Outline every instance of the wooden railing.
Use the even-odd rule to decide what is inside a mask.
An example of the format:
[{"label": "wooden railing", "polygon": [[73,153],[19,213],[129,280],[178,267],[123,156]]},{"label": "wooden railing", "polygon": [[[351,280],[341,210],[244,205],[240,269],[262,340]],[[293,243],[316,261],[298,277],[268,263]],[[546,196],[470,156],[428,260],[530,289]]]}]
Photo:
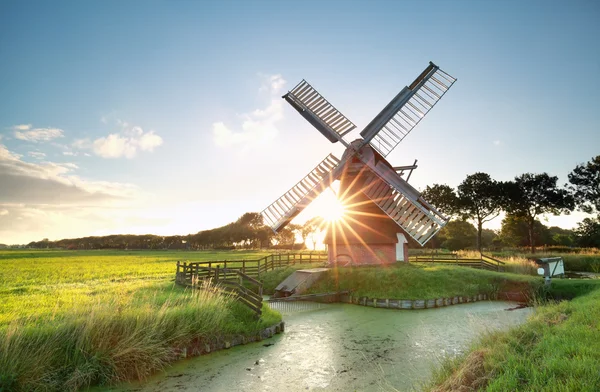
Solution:
[{"label": "wooden railing", "polygon": [[200,288],[204,282],[209,281],[217,288],[221,290],[232,294],[238,301],[251,309],[259,318],[262,313],[262,283],[259,281],[238,270],[216,267],[216,268],[186,265],[182,265],[178,261],[177,266],[176,283],[187,287]]},{"label": "wooden railing", "polygon": [[[259,278],[261,273],[272,270],[298,264],[322,263],[328,261],[328,254],[320,253],[284,253],[282,254],[273,254],[257,259],[233,260],[219,260],[195,262],[177,262],[178,274],[180,269],[184,270],[188,273],[195,270],[196,267],[216,268],[217,267],[230,270],[238,270],[247,275]],[[203,276],[201,272],[199,277]]]},{"label": "wooden railing", "polygon": [[259,278],[261,273],[279,268],[283,268],[291,265],[311,263],[321,263],[328,260],[328,255],[320,253],[285,253],[268,255],[259,259],[249,260],[218,260],[198,262],[183,262],[177,261],[177,268],[175,280],[177,284],[189,287],[200,288],[204,282],[209,281],[213,283],[222,290],[232,293],[238,301],[250,308],[259,318],[262,313],[262,283],[255,278]]},{"label": "wooden railing", "polygon": [[433,252],[429,254],[422,254],[414,256],[409,256],[409,262],[428,263],[433,263],[455,265],[500,272],[504,270],[503,266],[505,263],[490,256],[481,254],[479,258],[461,258],[457,253],[441,253]]}]

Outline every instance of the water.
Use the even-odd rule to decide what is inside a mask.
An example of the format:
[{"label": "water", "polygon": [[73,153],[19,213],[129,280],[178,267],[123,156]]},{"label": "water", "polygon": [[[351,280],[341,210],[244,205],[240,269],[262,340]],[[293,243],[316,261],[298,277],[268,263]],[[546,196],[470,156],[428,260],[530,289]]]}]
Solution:
[{"label": "water", "polygon": [[179,362],[171,368],[142,384],[133,384],[117,389],[123,391],[163,392],[168,391],[292,391],[320,390],[335,391],[371,390],[402,391],[416,388],[430,377],[432,369],[444,356],[460,354],[478,336],[488,330],[504,329],[524,322],[532,310],[528,308],[508,311],[515,303],[483,301],[435,309],[404,311],[372,308],[342,304],[316,304],[303,307],[298,311],[288,308],[285,312],[286,332],[270,339]]}]

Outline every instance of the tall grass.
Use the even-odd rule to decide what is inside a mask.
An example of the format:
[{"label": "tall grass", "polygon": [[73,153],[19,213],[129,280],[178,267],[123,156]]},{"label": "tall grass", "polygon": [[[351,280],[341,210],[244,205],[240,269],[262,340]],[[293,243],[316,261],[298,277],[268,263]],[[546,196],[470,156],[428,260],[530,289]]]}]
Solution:
[{"label": "tall grass", "polygon": [[580,296],[573,300],[537,307],[534,316],[525,324],[505,332],[497,332],[491,333],[478,342],[463,357],[447,360],[433,378],[432,383],[425,389],[439,392],[464,390],[507,391],[600,391],[600,374],[597,367],[600,362],[600,340],[597,335],[600,328],[600,282],[588,281],[585,288],[579,287],[576,291]]},{"label": "tall grass", "polygon": [[[174,260],[157,260],[154,253],[129,255],[119,252],[88,252],[80,252],[77,257],[65,256],[58,252],[34,253],[35,257],[20,257],[25,253],[9,252],[0,254],[0,292],[3,301],[0,307],[0,391],[74,391],[90,385],[109,384],[132,379],[142,379],[177,359],[182,348],[199,341],[213,342],[234,335],[254,335],[260,330],[279,321],[281,316],[264,305],[262,320],[257,321],[252,312],[226,294],[209,287],[202,290],[185,290],[172,282],[175,270]],[[132,262],[131,257],[138,259],[139,263]]]}]

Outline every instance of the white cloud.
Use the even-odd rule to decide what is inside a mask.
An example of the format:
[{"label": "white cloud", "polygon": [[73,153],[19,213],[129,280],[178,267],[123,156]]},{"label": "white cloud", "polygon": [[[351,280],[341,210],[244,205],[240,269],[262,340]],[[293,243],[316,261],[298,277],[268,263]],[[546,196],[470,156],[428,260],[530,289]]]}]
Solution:
[{"label": "white cloud", "polygon": [[[98,138],[92,141],[88,138],[75,140],[71,146],[77,149],[90,149],[98,156],[105,158],[111,159],[124,157],[128,159],[132,159],[137,155],[138,151],[152,152],[163,143],[163,139],[153,131],[145,132],[140,126],[131,126],[126,122],[120,120],[116,120],[118,125],[122,128],[122,132],[116,133],[112,133],[107,136]],[[90,156],[87,153],[83,155]]]},{"label": "white cloud", "polygon": [[280,75],[261,75],[263,82],[258,92],[268,91],[270,95],[270,101],[266,108],[262,109],[257,109],[251,112],[242,115],[241,130],[237,131],[230,128],[226,125],[224,121],[220,121],[213,123],[213,139],[216,145],[221,147],[225,147],[233,145],[243,145],[247,146],[251,144],[264,143],[274,139],[278,133],[276,123],[283,119],[283,102],[277,95],[286,82]]},{"label": "white cloud", "polygon": [[12,126],[13,130],[20,131],[27,131],[31,129],[32,128],[32,124],[22,124],[18,125]]},{"label": "white cloud", "polygon": [[69,203],[128,198],[134,194],[136,188],[130,184],[112,183],[97,181],[87,181],[71,173],[79,167],[73,163],[58,163],[45,161],[37,163],[22,161],[21,156],[10,151],[4,145],[0,144],[0,181],[3,185],[0,189],[0,203],[17,202],[43,204],[59,203],[68,205]]},{"label": "white cloud", "polygon": [[46,157],[46,154],[42,152],[36,151],[32,151],[28,152],[28,155],[34,158],[38,159],[42,159]]},{"label": "white cloud", "polygon": [[259,92],[268,92],[271,94],[279,94],[281,90],[284,86],[286,84],[286,80],[284,80],[281,74],[269,75],[259,74],[259,76],[262,80],[262,84],[260,88],[259,87]]},{"label": "white cloud", "polygon": [[56,138],[64,137],[64,133],[63,130],[56,128],[32,128],[31,124],[21,124],[13,127],[14,133],[15,138],[26,141],[35,142],[49,141]]},{"label": "white cloud", "polygon": [[63,151],[63,155],[68,156],[78,156],[79,154],[77,152],[67,151]]},{"label": "white cloud", "polygon": [[499,140],[494,140],[493,143],[495,146],[499,146],[503,143]]},{"label": "white cloud", "polygon": [[1,210],[0,211],[0,216],[4,216],[9,214],[9,211],[7,209],[3,209]]}]

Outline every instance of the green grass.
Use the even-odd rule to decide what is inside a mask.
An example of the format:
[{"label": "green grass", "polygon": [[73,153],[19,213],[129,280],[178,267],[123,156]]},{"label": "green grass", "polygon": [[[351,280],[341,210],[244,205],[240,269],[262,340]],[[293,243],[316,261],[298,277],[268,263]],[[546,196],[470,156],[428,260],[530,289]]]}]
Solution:
[{"label": "green grass", "polygon": [[36,251],[0,251],[0,294],[2,298],[0,309],[0,391],[49,391],[76,390],[89,385],[113,383],[133,379],[142,379],[177,359],[177,349],[196,340],[212,340],[240,334],[252,334],[281,320],[280,314],[264,306],[261,321],[255,320],[251,311],[228,296],[208,290],[187,290],[173,284],[176,260],[256,259],[266,254],[258,252],[220,252]]},{"label": "green grass", "polygon": [[427,389],[434,391],[474,390],[497,391],[600,391],[600,373],[597,368],[600,361],[600,284],[596,281],[588,281],[582,284],[572,282],[558,282],[556,290],[567,290],[580,295],[572,301],[566,301],[538,307],[527,323],[506,332],[491,333],[473,346],[470,352],[461,357],[445,362]]},{"label": "green grass", "polygon": [[[466,296],[484,293],[494,296],[501,287],[514,282],[535,288],[541,284],[541,279],[528,276],[506,273],[500,273],[463,267],[440,265],[432,266],[428,264],[405,264],[399,263],[385,267],[360,267],[332,269],[309,289],[307,293],[320,293],[349,290],[353,290],[353,295],[364,296],[373,298],[416,299],[428,299],[458,296]],[[273,288],[298,268],[288,268],[260,274],[265,288]]]}]

